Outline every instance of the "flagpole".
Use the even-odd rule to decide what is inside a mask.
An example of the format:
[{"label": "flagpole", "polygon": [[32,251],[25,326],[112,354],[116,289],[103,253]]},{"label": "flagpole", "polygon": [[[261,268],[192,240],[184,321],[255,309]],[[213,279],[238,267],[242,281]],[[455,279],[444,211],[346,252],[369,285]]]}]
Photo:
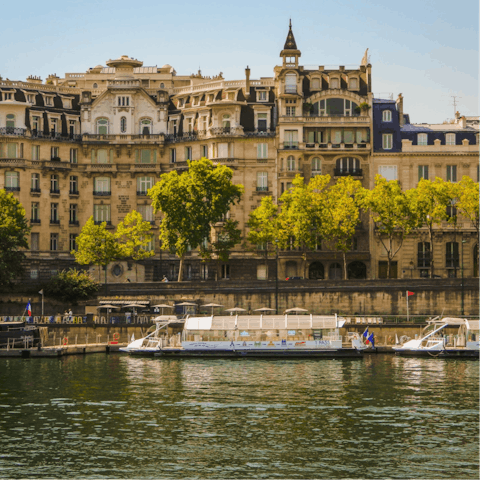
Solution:
[{"label": "flagpole", "polygon": [[406,293],[407,307],[407,324],[409,321],[409,293],[407,289]]}]

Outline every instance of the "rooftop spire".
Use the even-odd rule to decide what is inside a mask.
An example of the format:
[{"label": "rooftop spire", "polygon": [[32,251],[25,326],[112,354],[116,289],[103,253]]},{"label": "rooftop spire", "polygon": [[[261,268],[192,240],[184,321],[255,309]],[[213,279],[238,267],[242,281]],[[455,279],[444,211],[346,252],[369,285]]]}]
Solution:
[{"label": "rooftop spire", "polygon": [[292,25],[291,20],[290,18],[289,25],[289,31],[287,35],[286,41],[284,46],[284,50],[297,50],[297,46],[295,40],[292,30]]}]

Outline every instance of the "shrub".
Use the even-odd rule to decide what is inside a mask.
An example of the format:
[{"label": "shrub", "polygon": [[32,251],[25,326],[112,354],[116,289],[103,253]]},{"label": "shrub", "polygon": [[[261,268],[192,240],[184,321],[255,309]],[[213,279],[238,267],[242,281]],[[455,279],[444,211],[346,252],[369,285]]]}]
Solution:
[{"label": "shrub", "polygon": [[99,285],[87,272],[74,269],[67,270],[69,271],[64,270],[57,275],[53,277],[45,287],[44,292],[47,297],[54,297],[73,304],[75,305],[80,300],[85,300],[91,298],[99,290]]}]

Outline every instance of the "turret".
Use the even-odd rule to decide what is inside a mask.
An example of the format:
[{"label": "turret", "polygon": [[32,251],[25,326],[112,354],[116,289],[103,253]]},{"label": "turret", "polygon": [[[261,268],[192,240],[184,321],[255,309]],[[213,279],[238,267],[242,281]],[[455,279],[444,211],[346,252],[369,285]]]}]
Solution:
[{"label": "turret", "polygon": [[286,68],[288,67],[293,68],[298,68],[298,64],[299,58],[301,54],[300,50],[298,50],[295,39],[293,34],[291,20],[290,21],[289,26],[289,30],[284,47],[280,54],[283,59],[283,67]]}]

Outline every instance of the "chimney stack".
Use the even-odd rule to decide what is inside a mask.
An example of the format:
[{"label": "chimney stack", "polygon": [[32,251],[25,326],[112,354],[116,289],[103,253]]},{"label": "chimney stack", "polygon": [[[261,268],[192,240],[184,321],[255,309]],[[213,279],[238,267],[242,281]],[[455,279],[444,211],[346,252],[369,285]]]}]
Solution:
[{"label": "chimney stack", "polygon": [[400,127],[403,127],[404,125],[403,103],[403,97],[401,93],[398,96],[396,103],[397,107],[397,110],[399,114],[399,121]]},{"label": "chimney stack", "polygon": [[245,92],[245,96],[247,99],[250,95],[250,70],[248,66],[248,64],[245,70],[246,81]]}]

